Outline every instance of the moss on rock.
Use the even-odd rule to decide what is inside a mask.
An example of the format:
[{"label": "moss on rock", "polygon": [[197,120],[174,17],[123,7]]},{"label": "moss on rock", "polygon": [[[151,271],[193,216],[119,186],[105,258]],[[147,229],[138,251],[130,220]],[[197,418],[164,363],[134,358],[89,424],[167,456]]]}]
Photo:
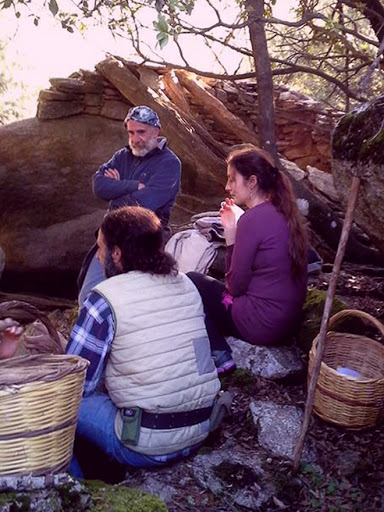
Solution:
[{"label": "moss on rock", "polygon": [[384,111],[384,95],[370,102],[359,109],[344,116],[339,122],[335,129],[332,142],[333,152],[333,158],[337,160],[346,160],[365,164],[369,162],[380,165],[384,164],[384,129],[383,125]]},{"label": "moss on rock", "polygon": [[84,484],[91,497],[92,505],[90,509],[93,512],[125,512],[129,510],[129,512],[167,512],[168,510],[165,504],[157,498],[143,492],[137,489],[129,488],[118,486],[107,485],[99,481],[86,481]]},{"label": "moss on rock", "polygon": [[[315,289],[309,289],[306,298],[303,308],[302,324],[301,325],[298,337],[298,346],[305,352],[309,352],[313,341],[319,332],[326,298],[326,292]],[[346,308],[345,303],[335,296],[331,311],[331,316]]]},{"label": "moss on rock", "polygon": [[168,512],[165,504],[157,498],[143,492],[137,489],[108,485],[100,481],[75,481],[58,487],[29,492],[0,492],[0,511],[13,512],[84,512],[88,510],[94,512]]}]

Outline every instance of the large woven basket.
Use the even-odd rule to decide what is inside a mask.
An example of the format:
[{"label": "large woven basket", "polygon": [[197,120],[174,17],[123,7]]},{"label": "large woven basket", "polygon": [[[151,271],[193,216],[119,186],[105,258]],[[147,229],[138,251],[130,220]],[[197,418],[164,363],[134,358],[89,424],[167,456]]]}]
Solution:
[{"label": "large woven basket", "polygon": [[[71,459],[78,411],[82,395],[85,372],[89,363],[80,357],[60,354],[39,354],[12,358],[0,361],[0,477],[29,475],[38,476],[61,471],[66,469]],[[0,317],[22,318],[24,322],[38,318],[46,325],[54,344],[52,351],[62,351],[58,335],[46,316],[27,303],[13,301],[0,303]]]},{"label": "large woven basket", "polygon": [[[321,418],[334,424],[358,430],[376,425],[383,418],[384,412],[384,346],[378,342],[368,337],[352,334],[329,331],[326,336],[324,353],[315,393],[314,412]],[[384,326],[376,319],[367,313],[356,310],[343,310],[332,317],[329,322],[329,328],[333,326],[336,322],[348,316],[354,316],[370,322],[376,327],[382,336],[384,336]],[[316,353],[318,339],[318,335],[314,340],[309,356],[309,368],[308,375],[310,378]],[[340,367],[358,372],[362,376],[358,378],[340,373]]]}]

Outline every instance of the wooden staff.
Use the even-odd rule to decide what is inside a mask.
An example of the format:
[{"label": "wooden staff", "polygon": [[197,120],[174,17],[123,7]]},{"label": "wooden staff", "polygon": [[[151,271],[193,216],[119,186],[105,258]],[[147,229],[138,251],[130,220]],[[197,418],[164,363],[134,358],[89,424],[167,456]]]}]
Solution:
[{"label": "wooden staff", "polygon": [[326,335],[338,278],[348,239],[349,234],[353,219],[353,215],[357,200],[361,179],[360,177],[353,177],[350,191],[346,213],[331,276],[327,292],[315,357],[308,390],[303,423],[300,435],[295,449],[293,469],[296,472],[299,466],[304,443],[312,413],[315,395],[316,387],[319,375],[324,351]]}]

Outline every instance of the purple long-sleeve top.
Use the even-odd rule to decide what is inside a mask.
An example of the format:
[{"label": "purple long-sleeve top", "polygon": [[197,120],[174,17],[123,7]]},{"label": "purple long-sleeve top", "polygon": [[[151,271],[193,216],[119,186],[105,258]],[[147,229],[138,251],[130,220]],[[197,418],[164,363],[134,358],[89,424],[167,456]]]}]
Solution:
[{"label": "purple long-sleeve top", "polygon": [[299,317],[306,293],[306,271],[295,281],[291,274],[291,260],[289,252],[289,231],[286,219],[270,202],[265,202],[246,211],[238,221],[235,244],[227,247],[227,263],[226,286],[228,292],[233,296],[232,317],[235,324],[244,339],[252,344],[268,345],[285,343]]}]

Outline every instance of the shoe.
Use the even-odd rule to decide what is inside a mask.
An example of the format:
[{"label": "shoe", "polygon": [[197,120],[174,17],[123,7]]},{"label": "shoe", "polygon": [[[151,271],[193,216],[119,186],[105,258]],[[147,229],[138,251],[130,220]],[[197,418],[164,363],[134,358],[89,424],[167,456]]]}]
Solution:
[{"label": "shoe", "polygon": [[228,373],[228,372],[232,371],[236,368],[236,364],[232,358],[231,352],[222,350],[216,350],[211,352],[212,358],[215,364],[218,374]]}]

